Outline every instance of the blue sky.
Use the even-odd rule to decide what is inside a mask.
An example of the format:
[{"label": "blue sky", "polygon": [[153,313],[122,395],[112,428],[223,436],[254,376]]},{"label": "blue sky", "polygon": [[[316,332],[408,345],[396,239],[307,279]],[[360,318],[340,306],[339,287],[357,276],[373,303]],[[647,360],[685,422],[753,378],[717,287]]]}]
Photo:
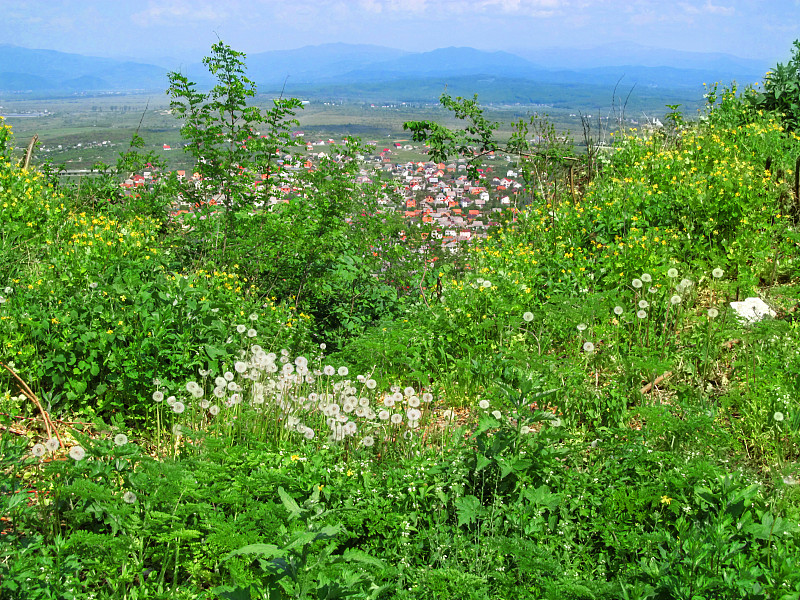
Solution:
[{"label": "blue sky", "polygon": [[800,38],[800,0],[749,1],[737,0],[329,0],[116,0],[105,2],[90,0],[1,0],[0,42],[90,55],[137,58],[173,57],[182,61],[199,61],[218,36],[237,50],[252,53],[333,42],[368,43],[415,51],[451,46],[471,46],[479,49],[512,51],[559,47],[587,48],[618,41],[686,51],[719,52],[766,60],[769,64],[789,59],[793,40]]}]

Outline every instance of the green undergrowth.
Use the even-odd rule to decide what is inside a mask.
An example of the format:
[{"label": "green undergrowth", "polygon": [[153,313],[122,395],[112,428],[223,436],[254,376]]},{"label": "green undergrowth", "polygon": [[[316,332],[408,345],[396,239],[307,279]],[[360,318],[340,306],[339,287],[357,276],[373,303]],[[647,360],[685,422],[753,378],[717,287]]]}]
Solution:
[{"label": "green undergrowth", "polygon": [[[481,152],[507,153],[522,176],[528,207],[458,254],[418,251],[430,231],[410,227],[391,214],[391,185],[357,181],[359,144],[354,140],[312,169],[273,162],[275,148],[283,148],[291,103],[273,113],[262,162],[247,163],[247,144],[219,148],[218,162],[272,168],[256,187],[243,178],[210,205],[194,185],[169,179],[132,197],[120,192],[110,173],[74,188],[17,163],[8,127],[0,128],[0,358],[0,427],[0,596],[12,598],[697,598],[800,599],[798,510],[800,506],[800,404],[798,177],[800,142],[787,115],[769,110],[776,80],[764,94],[712,86],[701,118],[687,123],[674,107],[663,129],[617,133],[613,145],[576,158],[537,120],[522,123],[502,148],[476,100],[442,98],[466,125],[460,132],[422,122],[409,125],[435,156],[464,159],[475,177]],[[736,315],[732,303],[758,297],[771,311],[752,323]],[[166,199],[179,195],[197,202],[193,211],[170,215]],[[35,399],[58,421],[54,433],[41,424]],[[198,139],[214,134],[198,116],[190,133]],[[172,91],[191,103],[211,101],[186,89]],[[218,56],[243,72],[242,54]],[[537,146],[527,139],[532,127],[543,133]],[[140,160],[133,147],[119,165]],[[302,192],[277,200],[286,185]]]}]

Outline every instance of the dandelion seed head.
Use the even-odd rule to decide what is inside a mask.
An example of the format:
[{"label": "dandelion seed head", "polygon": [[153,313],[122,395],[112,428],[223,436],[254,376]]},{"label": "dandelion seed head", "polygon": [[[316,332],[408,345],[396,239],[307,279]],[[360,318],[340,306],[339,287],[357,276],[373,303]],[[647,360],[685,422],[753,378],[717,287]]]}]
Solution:
[{"label": "dandelion seed head", "polygon": [[724,273],[722,269],[718,267],[714,269],[713,268],[712,275],[714,278],[719,279],[723,277]]},{"label": "dandelion seed head", "polygon": [[500,420],[502,418],[502,414],[499,410],[495,410],[491,413],[496,419]]},{"label": "dandelion seed head", "polygon": [[85,456],[85,450],[80,446],[72,446],[69,451],[69,456],[76,461],[81,461]]},{"label": "dandelion seed head", "polygon": [[488,400],[484,399],[483,398],[480,402],[479,400],[479,407],[484,410],[489,408],[490,404]]},{"label": "dandelion seed head", "polygon": [[137,499],[137,497],[135,493],[131,491],[128,491],[123,494],[122,498],[124,502],[128,504],[132,504],[136,503]]},{"label": "dandelion seed head", "polygon": [[678,270],[675,268],[669,268],[667,272],[667,276],[670,278],[674,279],[678,277],[679,275]]},{"label": "dandelion seed head", "polygon": [[249,320],[252,321],[256,321],[258,318],[258,314],[256,313],[251,313],[249,316]]},{"label": "dandelion seed head", "polygon": [[644,310],[639,310],[636,314],[638,319],[645,319],[647,316],[647,312]]},{"label": "dandelion seed head", "polygon": [[433,401],[433,394],[427,392],[422,394],[422,401],[425,403],[429,403]]},{"label": "dandelion seed head", "polygon": [[45,448],[51,452],[54,452],[59,449],[60,445],[59,441],[56,437],[51,437],[45,443]]},{"label": "dandelion seed head", "polygon": [[252,338],[256,337],[257,336],[257,332],[255,329],[251,328],[247,330],[247,337]]},{"label": "dandelion seed head", "polygon": [[345,366],[340,366],[337,370],[337,372],[340,377],[344,377],[348,375],[349,371],[347,367]]},{"label": "dandelion seed head", "polygon": [[670,299],[670,303],[673,305],[677,305],[680,304],[682,299],[681,296],[676,294],[677,295],[673,295]]},{"label": "dandelion seed head", "polygon": [[403,392],[404,396],[409,397],[415,395],[415,391],[413,387],[409,386],[405,388],[404,388]]},{"label": "dandelion seed head", "polygon": [[115,435],[114,440],[114,444],[117,446],[123,446],[127,444],[129,440],[127,436],[123,433],[119,433]]},{"label": "dandelion seed head", "polygon": [[645,273],[641,275],[641,278],[642,282],[646,283],[650,283],[652,280],[651,274]]},{"label": "dandelion seed head", "polygon": [[587,324],[583,323],[579,323],[576,327],[579,332],[583,332],[584,331],[588,328]]},{"label": "dandelion seed head", "polygon": [[155,402],[162,402],[164,399],[164,395],[162,391],[157,391],[153,393],[152,398]]},{"label": "dandelion seed head", "polygon": [[613,312],[618,316],[622,315],[624,311],[623,307],[618,305],[614,307]]},{"label": "dandelion seed head", "polygon": [[396,424],[400,424],[402,421],[402,415],[398,413],[395,413],[391,415],[390,419],[391,423]]},{"label": "dandelion seed head", "polygon": [[641,309],[645,309],[649,307],[649,304],[647,300],[641,299],[638,303],[639,308]]},{"label": "dandelion seed head", "polygon": [[172,405],[172,409],[174,413],[179,414],[183,413],[185,410],[185,404],[179,401],[177,401]]},{"label": "dandelion seed head", "polygon": [[209,409],[209,413],[213,416],[214,416],[218,415],[220,410],[219,406],[215,405],[211,405]]},{"label": "dandelion seed head", "polygon": [[236,326],[236,329],[237,333],[242,334],[246,332],[247,328],[247,326],[243,324],[240,324]]},{"label": "dandelion seed head", "polygon": [[707,312],[707,316],[712,319],[718,317],[719,313],[718,309],[711,307],[713,308],[709,308]]},{"label": "dandelion seed head", "polygon": [[776,411],[773,416],[773,418],[776,422],[780,422],[784,421],[785,416],[782,412],[778,411]]},{"label": "dandelion seed head", "polygon": [[590,354],[594,352],[595,348],[594,344],[592,342],[588,341],[583,344],[583,349],[585,353]]},{"label": "dandelion seed head", "polygon": [[374,438],[371,436],[365,436],[362,440],[362,444],[366,447],[372,447],[374,444]]},{"label": "dandelion seed head", "polygon": [[637,289],[641,289],[643,284],[641,279],[636,278],[632,280],[632,286]]},{"label": "dandelion seed head", "polygon": [[534,316],[532,312],[528,311],[524,313],[523,314],[523,320],[527,322],[531,322],[534,318]]},{"label": "dandelion seed head", "polygon": [[36,443],[33,447],[31,451],[34,457],[42,457],[46,453],[46,449],[44,445],[40,443]]}]

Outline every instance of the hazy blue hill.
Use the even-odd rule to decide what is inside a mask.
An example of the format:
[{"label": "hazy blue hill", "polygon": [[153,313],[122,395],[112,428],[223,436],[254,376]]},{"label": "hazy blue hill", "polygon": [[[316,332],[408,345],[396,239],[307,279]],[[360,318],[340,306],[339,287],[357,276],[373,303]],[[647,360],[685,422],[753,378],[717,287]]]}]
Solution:
[{"label": "hazy blue hill", "polygon": [[448,47],[427,52],[411,54],[389,61],[376,62],[362,68],[340,75],[343,79],[356,81],[374,79],[406,79],[410,77],[451,76],[459,76],[487,74],[503,77],[524,77],[541,76],[544,71],[526,60],[506,52],[486,52],[467,47]]},{"label": "hazy blue hill", "polygon": [[266,52],[248,55],[246,59],[250,78],[260,82],[284,81],[287,76],[293,81],[306,82],[340,76],[350,71],[363,68],[369,64],[400,59],[409,53],[395,49],[371,45],[355,45],[339,43],[305,47],[295,50]]},{"label": "hazy blue hill", "polygon": [[678,69],[696,70],[715,73],[714,81],[729,81],[733,79],[742,81],[759,80],[770,66],[767,61],[743,58],[723,53],[706,53],[681,51],[650,47],[626,42],[616,42],[589,49],[567,48],[551,48],[534,50],[526,49],[516,52],[519,56],[539,64],[545,64],[554,69],[575,69],[584,70],[603,67],[634,65],[642,67],[664,67]]},{"label": "hazy blue hill", "polygon": [[45,78],[38,76],[25,73],[9,72],[0,72],[0,91],[4,90],[17,91],[39,91],[51,89],[52,82]]},{"label": "hazy blue hill", "polygon": [[[105,88],[92,87],[91,90],[102,89],[119,90],[148,88],[153,89],[163,89],[167,86],[166,70],[155,66],[130,62],[123,62],[112,59],[86,56],[49,50],[31,49],[5,44],[0,46],[0,65],[5,65],[8,70],[13,67],[13,72],[18,75],[24,74],[32,79],[16,77],[0,80],[0,90],[8,91],[41,90],[75,90],[74,83],[83,80],[94,85],[105,84]],[[38,84],[34,89],[30,84],[34,82]]]},{"label": "hazy blue hill", "polygon": [[[415,101],[435,102],[445,85],[467,83],[473,88],[458,93],[489,95],[497,101],[527,102],[538,96],[536,90],[546,89],[548,101],[570,102],[573,94],[595,96],[602,90],[605,98],[611,98],[614,86],[619,82],[619,94],[625,93],[634,85],[639,96],[645,88],[659,89],[656,95],[668,96],[676,89],[681,97],[700,96],[703,82],[758,81],[765,70],[759,62],[727,55],[679,52],[628,45],[615,44],[592,50],[529,51],[524,57],[506,52],[489,52],[467,47],[452,47],[416,53],[378,46],[340,43],[310,46],[292,50],[255,53],[246,57],[248,76],[259,85],[260,90],[282,91],[291,95],[312,95],[319,98],[336,89],[336,94],[354,99],[393,100],[412,94]],[[168,87],[167,69],[143,63],[24,48],[5,44],[0,47],[0,92],[32,92],[48,94],[112,91],[164,90]],[[185,73],[201,87],[209,87],[213,82],[202,62],[188,64]],[[498,89],[512,84],[516,89]]]}]

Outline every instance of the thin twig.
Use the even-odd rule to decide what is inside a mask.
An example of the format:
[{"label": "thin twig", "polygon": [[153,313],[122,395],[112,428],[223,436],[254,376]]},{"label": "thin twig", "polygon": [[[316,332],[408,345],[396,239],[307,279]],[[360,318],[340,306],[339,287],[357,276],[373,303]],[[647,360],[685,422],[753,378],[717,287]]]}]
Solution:
[{"label": "thin twig", "polygon": [[44,409],[41,403],[37,397],[28,386],[16,372],[3,362],[0,362],[0,366],[4,367],[19,383],[22,393],[37,406],[42,416],[45,426],[47,432],[48,438],[52,438],[54,432],[61,447],[66,447],[61,439],[57,429],[53,425],[48,413]]},{"label": "thin twig", "polygon": [[649,393],[652,389],[663,381],[667,378],[673,374],[669,371],[656,378],[653,382],[649,383],[640,389],[640,393],[643,394]]}]

